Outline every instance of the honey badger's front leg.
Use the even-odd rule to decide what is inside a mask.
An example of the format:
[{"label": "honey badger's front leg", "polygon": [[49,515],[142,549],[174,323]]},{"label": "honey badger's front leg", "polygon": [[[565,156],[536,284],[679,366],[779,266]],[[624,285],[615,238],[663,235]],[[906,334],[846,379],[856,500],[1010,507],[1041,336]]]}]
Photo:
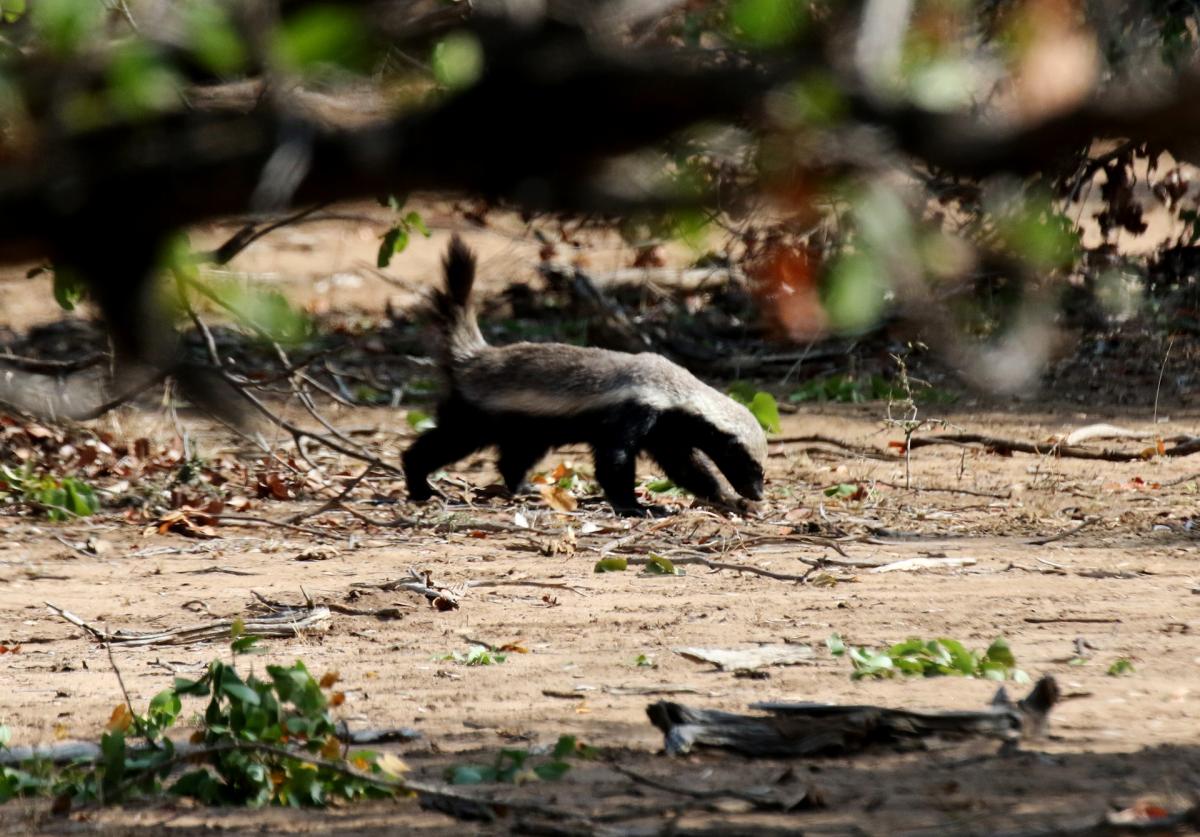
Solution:
[{"label": "honey badger's front leg", "polygon": [[696,449],[685,447],[681,443],[674,445],[659,444],[649,447],[647,451],[662,468],[666,477],[675,484],[699,498],[719,502],[729,502],[729,497],[707,464]]},{"label": "honey badger's front leg", "polygon": [[458,427],[446,427],[438,426],[425,432],[402,454],[402,463],[409,495],[414,502],[422,502],[431,498],[434,492],[428,481],[428,475],[447,465],[457,461],[486,446],[487,442],[475,434]]},{"label": "honey badger's front leg", "polygon": [[512,494],[517,494],[521,489],[527,474],[548,451],[548,446],[529,440],[514,440],[504,439],[499,444],[499,454],[498,469],[508,491]]},{"label": "honey badger's front leg", "polygon": [[593,444],[595,476],[615,512],[622,516],[658,516],[665,513],[663,506],[643,505],[638,501],[635,491],[637,449],[611,444]]}]

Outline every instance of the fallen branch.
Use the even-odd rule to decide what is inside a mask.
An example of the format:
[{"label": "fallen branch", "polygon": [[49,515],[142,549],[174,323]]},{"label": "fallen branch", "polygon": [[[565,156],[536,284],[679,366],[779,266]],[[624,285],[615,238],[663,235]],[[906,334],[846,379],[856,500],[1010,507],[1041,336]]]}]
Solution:
[{"label": "fallen branch", "polygon": [[822,444],[831,446],[865,458],[887,460],[891,460],[895,457],[877,449],[855,445],[822,435],[805,435],[801,436],[777,436],[768,438],[768,445],[815,444]]},{"label": "fallen branch", "polygon": [[912,491],[919,493],[926,492],[959,494],[996,499],[1011,499],[1011,492],[999,493],[985,492],[954,487],[930,486],[905,486],[883,480],[872,480],[873,483],[895,489]]},{"label": "fallen branch", "polygon": [[[215,619],[208,623],[156,632],[140,632],[121,630],[109,632],[50,602],[44,603],[58,616],[85,631],[98,641],[130,647],[140,647],[156,645],[177,645],[229,639],[235,619]],[[323,632],[331,618],[330,610],[322,605],[309,608],[288,610],[268,616],[251,616],[240,619],[245,634],[266,637],[293,637],[305,632]]]},{"label": "fallen branch", "polygon": [[981,445],[987,452],[1002,455],[1010,455],[1015,452],[1046,456],[1113,462],[1126,462],[1147,460],[1159,455],[1166,457],[1178,457],[1187,456],[1200,451],[1200,437],[1176,437],[1177,444],[1161,451],[1148,451],[1129,452],[1110,449],[1097,450],[1058,442],[1031,443],[972,433],[955,433],[936,436],[926,436],[910,439],[909,450],[936,445],[949,445],[960,446]]},{"label": "fallen branch", "polygon": [[[739,564],[714,560],[701,555],[670,557],[671,563],[680,565],[695,564],[703,565],[714,571],[724,570],[750,574],[775,580],[802,583],[806,582],[813,571],[821,565],[821,559],[796,558],[810,567],[802,574],[781,573],[746,564]],[[642,566],[657,562],[653,558],[635,557],[627,557],[626,561],[628,565]]]},{"label": "fallen branch", "polygon": [[1043,677],[1025,698],[1013,704],[1002,687],[987,710],[975,711],[917,712],[866,705],[846,706],[804,703],[762,703],[752,706],[771,714],[752,716],[712,710],[696,709],[670,702],[659,702],[646,707],[649,720],[664,733],[667,754],[682,756],[698,746],[723,748],[754,757],[806,757],[818,755],[851,755],[882,747],[903,750],[924,747],[930,739],[1000,739],[1010,746],[1023,737],[1042,734],[1050,710],[1060,697],[1053,677]]},{"label": "fallen branch", "polygon": [[[322,606],[328,608],[330,611],[345,615],[358,616],[366,616],[384,620],[400,618],[405,615],[400,606],[395,606],[371,609],[363,608],[358,608],[331,602],[322,602]],[[261,603],[270,608],[283,611],[299,609],[301,607],[310,607],[314,604],[308,600],[304,606],[293,605],[270,599],[251,589],[251,594]],[[403,605],[408,608],[415,607],[415,605]]]},{"label": "fallen branch", "polygon": [[630,769],[609,760],[607,764],[610,768],[640,785],[702,801],[733,799],[747,803],[757,810],[764,811],[790,812],[825,807],[820,794],[810,785],[797,794],[775,793],[765,787],[757,786],[745,789],[729,788],[704,789],[684,788]]},{"label": "fallen branch", "polygon": [[242,515],[231,515],[222,514],[213,516],[213,521],[220,523],[245,524],[264,526],[277,527],[310,535],[316,537],[329,539],[338,538],[338,534],[313,528],[296,525],[288,521],[277,521],[266,518]]}]

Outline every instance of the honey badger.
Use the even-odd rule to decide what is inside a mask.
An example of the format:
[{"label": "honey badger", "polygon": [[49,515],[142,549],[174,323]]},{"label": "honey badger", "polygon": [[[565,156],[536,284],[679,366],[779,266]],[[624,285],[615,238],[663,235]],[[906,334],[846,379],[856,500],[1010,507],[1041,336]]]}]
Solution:
[{"label": "honey badger", "polygon": [[615,511],[624,515],[642,515],[656,510],[640,506],[634,492],[636,457],[643,451],[656,460],[670,480],[700,498],[722,503],[740,505],[723,487],[711,467],[714,463],[736,492],[752,501],[762,499],[766,441],[761,425],[747,409],[662,356],[651,353],[630,354],[563,344],[519,343],[501,347],[489,346],[482,337],[470,299],[475,273],[475,257],[456,235],[444,260],[446,288],[434,294],[438,360],[450,390],[437,408],[438,425],[421,436],[402,456],[410,498],[424,502],[434,494],[427,480],[428,474],[487,446],[499,448],[498,469],[510,493],[518,491],[528,471],[554,446],[586,442],[593,450],[595,476]]}]

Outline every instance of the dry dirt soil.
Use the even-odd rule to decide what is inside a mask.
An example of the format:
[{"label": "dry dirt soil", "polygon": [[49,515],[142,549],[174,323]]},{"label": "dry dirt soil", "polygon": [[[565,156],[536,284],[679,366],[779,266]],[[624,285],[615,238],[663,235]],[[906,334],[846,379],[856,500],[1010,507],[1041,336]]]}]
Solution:
[{"label": "dry dirt soil", "polygon": [[[337,713],[355,728],[413,727],[421,739],[391,746],[423,780],[438,781],[453,764],[490,761],[501,747],[542,747],[569,733],[600,749],[603,757],[580,764],[559,781],[465,790],[519,803],[495,823],[463,823],[406,799],[321,812],[218,810],[162,803],[52,815],[46,802],[13,803],[0,810],[0,829],[8,833],[197,834],[217,831],[271,833],[648,833],[1039,834],[1099,821],[1107,812],[1150,801],[1173,810],[1191,805],[1200,772],[1200,576],[1195,527],[1200,458],[1160,458],[1121,464],[938,445],[913,451],[909,489],[881,404],[807,406],[787,416],[771,451],[768,498],[757,515],[741,518],[690,507],[665,520],[619,520],[594,496],[566,515],[534,497],[514,501],[488,495],[496,480],[490,456],[472,458],[450,469],[444,502],[412,507],[392,474],[366,482],[346,502],[360,517],[336,510],[309,517],[297,528],[222,521],[213,540],[153,533],[115,510],[78,523],[50,524],[13,509],[0,518],[0,645],[20,651],[0,655],[0,718],[18,745],[96,739],[122,694],[103,646],[47,609],[48,601],[109,629],[165,629],[254,612],[255,596],[298,604],[306,597],[392,618],[336,612],[323,630],[264,642],[264,654],[242,658],[246,670],[301,659],[315,672],[338,671],[348,699]],[[920,709],[976,709],[991,700],[996,683],[964,678],[853,680],[849,661],[829,655],[824,642],[835,632],[854,645],[877,647],[914,637],[952,637],[979,651],[1003,636],[1030,677],[1055,676],[1066,699],[1053,711],[1048,735],[1003,756],[994,742],[804,760],[753,759],[711,751],[669,758],[645,708],[657,700],[741,712],[757,700],[865,703]],[[419,244],[381,280],[369,270],[381,219],[364,208],[360,219],[282,231],[244,254],[236,269],[286,275],[324,307],[380,306],[397,282],[431,282],[443,236]],[[1161,407],[1154,426],[1152,399],[1120,411],[1043,395],[998,406],[969,401],[924,410],[964,431],[1036,442],[1098,421],[1169,436],[1195,432],[1197,411]],[[214,642],[113,650],[131,700],[141,707],[176,675],[194,677],[228,646]],[[816,653],[805,664],[763,668],[755,678],[690,661],[676,652],[684,647],[747,648],[766,643],[810,644]],[[393,463],[412,435],[401,411],[328,408],[326,416]],[[477,236],[486,269],[527,271],[536,250],[513,231]],[[22,327],[54,316],[42,288],[16,277],[7,280],[8,320]],[[163,414],[127,409],[95,422],[112,433],[170,441],[175,425]],[[244,515],[274,521],[317,508],[346,482],[332,475],[325,486],[293,501],[257,500]],[[459,609],[440,611],[414,593],[378,589],[412,570],[459,592]],[[643,559],[652,552],[677,559],[684,576],[592,571],[604,554]],[[822,805],[786,813],[758,811],[736,795],[757,788],[782,797],[809,790]],[[218,427],[191,420],[187,431],[203,453],[251,456],[245,445]],[[469,666],[444,658],[474,642],[520,646],[499,665]],[[876,573],[874,567],[912,558],[959,560],[919,569]],[[785,579],[685,562],[699,557],[771,571]],[[629,257],[614,244],[589,256],[618,265]],[[825,495],[837,483],[863,486],[853,499]],[[1154,443],[1122,440],[1089,444],[1136,451]],[[197,243],[222,240],[227,227],[196,231]],[[543,463],[587,462],[581,451],[566,451]],[[82,545],[96,537],[112,546],[97,556]],[[1130,661],[1132,673],[1109,676],[1117,660]],[[854,448],[788,438],[824,436]],[[344,461],[329,474],[358,473]]]}]

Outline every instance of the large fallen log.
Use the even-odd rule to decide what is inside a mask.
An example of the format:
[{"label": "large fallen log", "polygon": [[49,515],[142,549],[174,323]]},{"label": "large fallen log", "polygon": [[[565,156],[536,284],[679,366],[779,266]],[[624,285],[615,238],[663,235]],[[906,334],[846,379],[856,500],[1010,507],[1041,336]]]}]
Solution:
[{"label": "large fallen log", "polygon": [[1049,712],[1060,697],[1056,681],[1048,675],[1040,680],[1025,698],[1013,703],[1002,686],[988,708],[978,711],[921,712],[868,705],[839,705],[808,703],[759,703],[751,706],[770,714],[748,715],[694,708],[663,700],[646,707],[650,721],[664,733],[667,753],[682,756],[697,747],[715,747],[754,757],[785,757],[851,755],[878,748],[901,750],[921,749],[938,742],[978,739],[996,739],[1011,745],[1023,738],[1038,737],[1044,732]]}]

